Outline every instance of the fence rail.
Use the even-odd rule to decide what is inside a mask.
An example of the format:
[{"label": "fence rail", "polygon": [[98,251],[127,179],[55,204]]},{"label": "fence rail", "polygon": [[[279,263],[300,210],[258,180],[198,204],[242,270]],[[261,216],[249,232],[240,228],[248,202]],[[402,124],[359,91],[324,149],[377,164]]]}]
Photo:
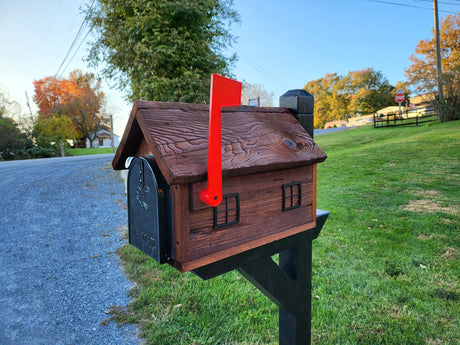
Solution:
[{"label": "fence rail", "polygon": [[418,126],[420,124],[437,120],[437,112],[433,110],[427,111],[421,114],[420,113],[408,111],[406,111],[399,113],[378,114],[373,114],[373,124],[374,128],[387,127],[401,126],[408,125],[414,125]]}]

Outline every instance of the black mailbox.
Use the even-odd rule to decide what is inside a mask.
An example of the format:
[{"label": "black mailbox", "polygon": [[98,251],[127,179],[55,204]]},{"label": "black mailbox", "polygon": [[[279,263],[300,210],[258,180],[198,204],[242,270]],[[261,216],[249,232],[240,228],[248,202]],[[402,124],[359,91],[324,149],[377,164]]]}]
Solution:
[{"label": "black mailbox", "polygon": [[155,174],[154,170],[158,169],[153,158],[154,157],[136,157],[130,162],[128,177],[128,211],[129,233],[129,243],[141,250],[161,264],[167,262],[171,257],[171,222],[171,203],[170,188],[166,182],[158,172]]}]

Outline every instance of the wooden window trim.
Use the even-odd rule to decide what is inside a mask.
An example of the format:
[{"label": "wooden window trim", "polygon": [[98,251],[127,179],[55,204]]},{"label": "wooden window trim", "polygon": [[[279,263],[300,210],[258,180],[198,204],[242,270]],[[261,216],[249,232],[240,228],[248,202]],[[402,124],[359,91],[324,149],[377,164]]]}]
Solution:
[{"label": "wooden window trim", "polygon": [[[301,182],[291,182],[293,183],[283,184],[282,189],[282,197],[283,201],[282,206],[282,212],[298,208],[301,206],[301,194],[302,196],[301,187]],[[298,190],[295,190],[295,186],[296,188]]]},{"label": "wooden window trim", "polygon": [[[216,229],[236,224],[238,224],[240,219],[240,200],[239,193],[234,193],[230,194],[223,195],[222,201],[220,205],[214,208],[214,223],[213,228]],[[229,209],[228,204],[229,198],[233,197],[235,198],[235,207]],[[225,222],[220,224],[218,222],[218,215],[221,213],[225,213]],[[233,220],[229,220],[229,211],[237,211]],[[222,209],[218,209],[223,205],[225,207]]]}]

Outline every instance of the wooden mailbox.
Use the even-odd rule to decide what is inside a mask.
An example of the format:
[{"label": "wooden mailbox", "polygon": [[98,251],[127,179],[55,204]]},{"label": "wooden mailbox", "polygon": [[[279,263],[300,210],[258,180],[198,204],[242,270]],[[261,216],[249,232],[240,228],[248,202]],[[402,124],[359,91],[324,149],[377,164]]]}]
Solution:
[{"label": "wooden mailbox", "polygon": [[223,199],[219,206],[211,207],[200,201],[199,193],[206,185],[209,105],[200,104],[136,101],[134,105],[121,142],[113,161],[114,170],[130,168],[128,179],[128,203],[130,242],[159,262],[168,262],[184,273],[283,238],[314,228],[316,224],[316,164],[326,159],[326,154],[320,149],[288,108],[266,108],[243,106],[222,108],[222,183]]}]

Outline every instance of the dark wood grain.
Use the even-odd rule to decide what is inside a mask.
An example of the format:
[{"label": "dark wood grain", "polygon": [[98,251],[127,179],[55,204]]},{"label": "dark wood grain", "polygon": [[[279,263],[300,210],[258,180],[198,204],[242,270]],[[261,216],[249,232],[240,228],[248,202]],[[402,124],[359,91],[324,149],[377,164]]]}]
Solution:
[{"label": "dark wood grain", "polygon": [[233,256],[247,251],[279,240],[285,238],[310,230],[315,228],[317,222],[313,221],[312,222],[295,227],[294,228],[284,229],[271,235],[258,239],[240,244],[223,251],[215,252],[215,253],[200,257],[196,259],[185,262],[174,262],[173,265],[182,272],[186,272]]},{"label": "dark wood grain", "polygon": [[172,204],[173,212],[173,233],[174,241],[173,246],[174,250],[173,257],[179,262],[184,262],[189,261],[190,245],[189,234],[188,230],[189,228],[188,197],[188,187],[185,185],[174,185],[171,190],[173,202]]},{"label": "dark wood grain", "polygon": [[[287,108],[262,108],[242,106],[222,109],[222,160],[223,194],[239,193],[240,210],[239,223],[214,229],[214,209],[199,200],[199,193],[206,185],[208,154],[208,105],[194,104],[137,101],[134,105],[119,147],[112,163],[115,169],[124,169],[126,159],[130,156],[144,157],[153,155],[158,171],[171,188],[173,225],[172,230],[173,241],[172,264],[181,271],[187,271],[297,233],[311,229],[315,226],[316,196],[316,164],[325,160],[326,156]],[[299,181],[302,190],[300,207],[291,210],[283,211],[282,185]],[[223,222],[225,214],[219,213],[217,218]]]},{"label": "dark wood grain", "polygon": [[[323,161],[327,157],[309,136],[287,108],[260,108],[244,107],[224,108],[222,112],[222,158],[223,176],[234,176],[262,171],[268,171],[302,166]],[[133,144],[119,146],[123,153],[119,157],[126,157],[133,154],[132,145],[139,144],[135,137],[139,134],[134,125],[138,124],[157,161],[160,168],[169,184],[191,183],[205,180],[207,168],[208,106],[199,104],[151,102],[136,102],[132,115],[128,124],[136,133],[128,138]],[[121,164],[115,164],[119,169]]]},{"label": "dark wood grain", "polygon": [[[313,166],[277,172],[272,172],[227,178],[223,182],[223,194],[240,193],[240,223],[226,227],[217,229],[213,229],[213,208],[203,204],[199,201],[198,194],[203,185],[199,183],[191,188],[192,207],[194,211],[190,213],[190,256],[191,260],[220,251],[223,251],[237,245],[265,237],[275,233],[313,221],[312,199],[313,195]],[[296,181],[301,182],[302,188],[302,203],[300,208],[282,212],[282,185]]]}]

